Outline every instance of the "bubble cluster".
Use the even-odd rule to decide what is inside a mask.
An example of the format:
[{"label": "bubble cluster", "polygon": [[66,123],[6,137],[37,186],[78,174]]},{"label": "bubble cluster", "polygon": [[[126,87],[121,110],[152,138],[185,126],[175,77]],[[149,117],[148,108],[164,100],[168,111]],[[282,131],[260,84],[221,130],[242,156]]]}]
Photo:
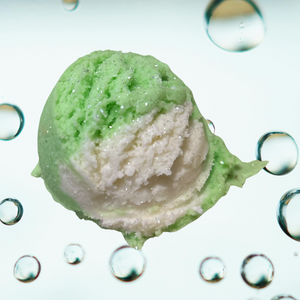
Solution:
[{"label": "bubble cluster", "polygon": [[40,263],[36,257],[28,255],[19,258],[14,267],[14,274],[15,278],[21,282],[28,283],[29,283],[37,279],[39,275],[41,270],[41,266]]},{"label": "bubble cluster", "polygon": [[279,224],[281,228],[288,236],[297,241],[300,241],[300,189],[292,189],[283,195],[278,204],[277,209],[277,219]]},{"label": "bubble cluster", "polygon": [[15,199],[8,198],[1,201],[0,206],[0,220],[3,224],[8,225],[13,225],[19,222],[23,215],[23,207],[21,203],[19,201]]},{"label": "bubble cluster", "polygon": [[241,275],[246,284],[253,288],[259,289],[267,287],[272,281],[274,276],[274,268],[272,263],[265,255],[261,254],[253,254],[245,258],[242,264],[241,271]]},{"label": "bubble cluster", "polygon": [[274,175],[284,175],[290,173],[294,169],[297,164],[298,160],[298,149],[297,145],[292,137],[288,134],[284,132],[268,132],[262,136],[259,140],[257,144],[256,153],[256,159],[263,161],[268,161],[267,165],[264,169],[268,172]]},{"label": "bubble cluster", "polygon": [[127,282],[134,281],[142,275],[144,271],[146,262],[144,256],[140,250],[136,250],[128,246],[122,246],[114,251],[111,257],[110,262],[111,271],[114,276],[118,279],[122,281]]},{"label": "bubble cluster", "polygon": [[199,272],[202,278],[206,281],[211,283],[215,283],[221,281],[225,276],[225,266],[223,262],[220,258],[216,257],[208,257],[202,261],[200,265]]},{"label": "bubble cluster", "polygon": [[11,140],[18,136],[21,132],[24,126],[24,116],[21,110],[16,106],[11,104],[3,103],[4,104],[0,104],[0,140],[4,140],[6,141]]},{"label": "bubble cluster", "polygon": [[85,254],[85,253],[82,247],[78,244],[71,244],[67,246],[64,252],[64,257],[67,263],[71,264],[72,265],[76,265],[82,262],[84,258]]},{"label": "bubble cluster", "polygon": [[264,39],[266,30],[262,15],[256,4],[250,0],[213,0],[209,5],[205,13],[206,30],[209,37],[216,45],[225,50],[239,52],[249,50],[259,45]]},{"label": "bubble cluster", "polygon": [[74,11],[78,6],[79,1],[77,0],[62,0],[62,4],[64,9],[67,11]]}]

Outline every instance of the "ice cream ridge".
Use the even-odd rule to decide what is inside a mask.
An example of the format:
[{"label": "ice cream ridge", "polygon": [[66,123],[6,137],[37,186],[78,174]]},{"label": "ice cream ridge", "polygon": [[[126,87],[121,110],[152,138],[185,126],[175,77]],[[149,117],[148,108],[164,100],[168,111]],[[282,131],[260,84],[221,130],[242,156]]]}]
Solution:
[{"label": "ice cream ridge", "polygon": [[94,52],[76,60],[62,75],[52,91],[44,107],[40,121],[38,135],[38,146],[39,162],[31,175],[42,178],[54,200],[76,213],[78,217],[93,221],[103,228],[120,231],[130,246],[140,249],[146,240],[166,232],[176,231],[193,221],[214,205],[229,189],[231,185],[242,187],[246,179],[255,174],[265,166],[267,162],[255,161],[248,163],[242,162],[228,151],[222,139],[211,133],[205,118],[201,115],[190,90],[170,69],[167,65],[153,57],[107,50]]}]

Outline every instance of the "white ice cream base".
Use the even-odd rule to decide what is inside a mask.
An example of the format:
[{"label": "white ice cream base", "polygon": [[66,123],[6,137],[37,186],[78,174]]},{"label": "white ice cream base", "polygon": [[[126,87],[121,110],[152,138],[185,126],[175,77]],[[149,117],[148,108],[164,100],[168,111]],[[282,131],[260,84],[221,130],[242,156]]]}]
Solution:
[{"label": "white ice cream base", "polygon": [[175,223],[177,219],[186,215],[187,210],[191,209],[201,214],[203,211],[201,207],[202,197],[199,193],[209,175],[212,162],[205,161],[208,151],[208,144],[202,122],[190,118],[193,108],[192,103],[188,101],[183,105],[175,105],[166,114],[158,114],[157,109],[118,129],[110,138],[96,141],[87,138],[80,149],[70,159],[76,173],[64,165],[60,166],[61,189],[78,203],[86,216],[98,221],[101,227],[121,230],[125,233],[136,233],[136,235],[151,236],[159,233],[161,229]]}]

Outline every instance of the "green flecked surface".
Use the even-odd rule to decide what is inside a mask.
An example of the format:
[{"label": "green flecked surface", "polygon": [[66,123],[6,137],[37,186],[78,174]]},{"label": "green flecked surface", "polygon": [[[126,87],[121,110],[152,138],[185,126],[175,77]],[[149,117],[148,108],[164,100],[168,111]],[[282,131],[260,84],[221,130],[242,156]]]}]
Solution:
[{"label": "green flecked surface", "polygon": [[108,51],[97,51],[79,59],[70,66],[63,74],[54,88],[55,100],[54,113],[57,126],[57,132],[65,148],[70,153],[74,153],[80,144],[87,136],[92,139],[109,137],[119,127],[135,121],[139,117],[148,113],[155,108],[162,113],[168,110],[174,103],[181,104],[193,98],[191,92],[186,86],[170,69],[167,65],[150,56],[144,56],[132,53],[125,53],[107,50]]},{"label": "green flecked surface", "polygon": [[[199,200],[204,194],[204,199],[200,204],[205,212],[227,193],[231,185],[242,187],[246,179],[255,174],[265,166],[265,162],[255,161],[248,163],[243,163],[228,151],[222,139],[211,133],[205,120],[200,113],[190,90],[170,69],[167,65],[150,56],[143,56],[132,53],[123,53],[109,50],[94,52],[77,60],[65,71],[52,91],[45,105],[40,121],[38,136],[38,143],[39,163],[31,174],[36,177],[42,176],[46,187],[54,199],[68,209],[75,211],[78,217],[99,223],[99,220],[93,220],[84,214],[75,200],[63,192],[60,187],[61,181],[59,174],[59,168],[63,165],[75,173],[77,178],[82,177],[73,168],[69,158],[88,137],[99,142],[113,134],[119,127],[132,122],[156,108],[162,114],[175,104],[182,104],[186,101],[192,101],[194,108],[191,118],[201,121],[204,125],[209,143],[209,151],[206,161],[213,161],[213,166],[208,179],[199,193]],[[123,228],[118,229],[124,236],[129,245],[140,249],[145,241],[166,231],[172,232],[180,229],[198,218],[201,214],[190,209],[185,216],[179,219],[172,225],[156,232],[151,236],[140,236],[133,232],[124,232]],[[123,210],[115,213],[123,216],[127,212]],[[157,211],[160,207],[154,206],[153,212]]]}]

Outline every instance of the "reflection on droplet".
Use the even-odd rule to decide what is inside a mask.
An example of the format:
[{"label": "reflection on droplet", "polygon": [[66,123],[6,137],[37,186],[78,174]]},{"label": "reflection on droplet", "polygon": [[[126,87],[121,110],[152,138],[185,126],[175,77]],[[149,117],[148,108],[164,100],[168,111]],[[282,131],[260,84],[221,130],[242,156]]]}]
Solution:
[{"label": "reflection on droplet", "polygon": [[24,124],[24,116],[22,112],[17,106],[9,104],[3,103],[5,104],[0,104],[0,140],[11,140],[18,136],[21,132],[23,128]]},{"label": "reflection on droplet", "polygon": [[65,250],[64,255],[66,262],[72,265],[76,265],[82,262],[83,259],[85,255],[85,253],[82,247],[78,244],[71,244],[67,246]]},{"label": "reflection on droplet", "polygon": [[133,281],[140,277],[144,271],[145,267],[145,259],[141,251],[132,248],[128,246],[123,246],[114,251],[111,257],[110,262],[111,271],[114,276],[118,279],[122,281],[127,282]]},{"label": "reflection on droplet", "polygon": [[284,132],[270,132],[263,135],[259,140],[257,144],[256,153],[256,158],[259,160],[270,161],[264,169],[268,172],[274,175],[283,175],[287,174],[292,171],[295,167],[297,163],[298,159],[298,149],[297,145],[292,137],[288,134]]},{"label": "reflection on droplet", "polygon": [[300,217],[299,219],[300,213],[300,189],[293,189],[290,190],[282,196],[277,207],[277,219],[279,224],[281,228],[288,236],[297,241],[300,241]]},{"label": "reflection on droplet", "polygon": [[279,295],[274,297],[270,300],[297,300],[297,299],[289,295]]},{"label": "reflection on droplet", "polygon": [[8,225],[13,225],[19,222],[23,215],[23,209],[22,205],[19,201],[15,199],[8,198],[1,201],[0,206],[0,220],[3,224]]},{"label": "reflection on droplet", "polygon": [[27,283],[34,281],[38,277],[40,273],[41,267],[40,263],[36,257],[27,255],[20,258],[19,259],[16,263],[14,267],[14,274],[15,278],[22,282]]},{"label": "reflection on droplet", "polygon": [[216,257],[209,257],[205,259],[204,259],[200,265],[199,272],[202,278],[206,281],[211,283],[215,283],[221,281],[225,276],[225,266],[221,259],[220,259]]},{"label": "reflection on droplet", "polygon": [[76,0],[62,0],[63,8],[68,11],[72,11],[76,9],[78,5],[78,2],[80,1]]},{"label": "reflection on droplet", "polygon": [[208,119],[206,120],[209,128],[212,133],[215,134],[215,127],[212,121]]},{"label": "reflection on droplet", "polygon": [[259,254],[253,254],[246,257],[242,264],[241,271],[241,275],[243,279],[249,286],[254,288],[259,289],[263,288],[267,286],[272,282],[274,275],[274,268],[272,263],[265,255]]},{"label": "reflection on droplet", "polygon": [[244,51],[249,50],[259,45],[264,39],[266,30],[262,15],[255,3],[250,0],[213,0],[209,5],[206,11],[205,16],[206,27],[207,33],[210,38],[216,45],[225,50],[232,51]]}]

